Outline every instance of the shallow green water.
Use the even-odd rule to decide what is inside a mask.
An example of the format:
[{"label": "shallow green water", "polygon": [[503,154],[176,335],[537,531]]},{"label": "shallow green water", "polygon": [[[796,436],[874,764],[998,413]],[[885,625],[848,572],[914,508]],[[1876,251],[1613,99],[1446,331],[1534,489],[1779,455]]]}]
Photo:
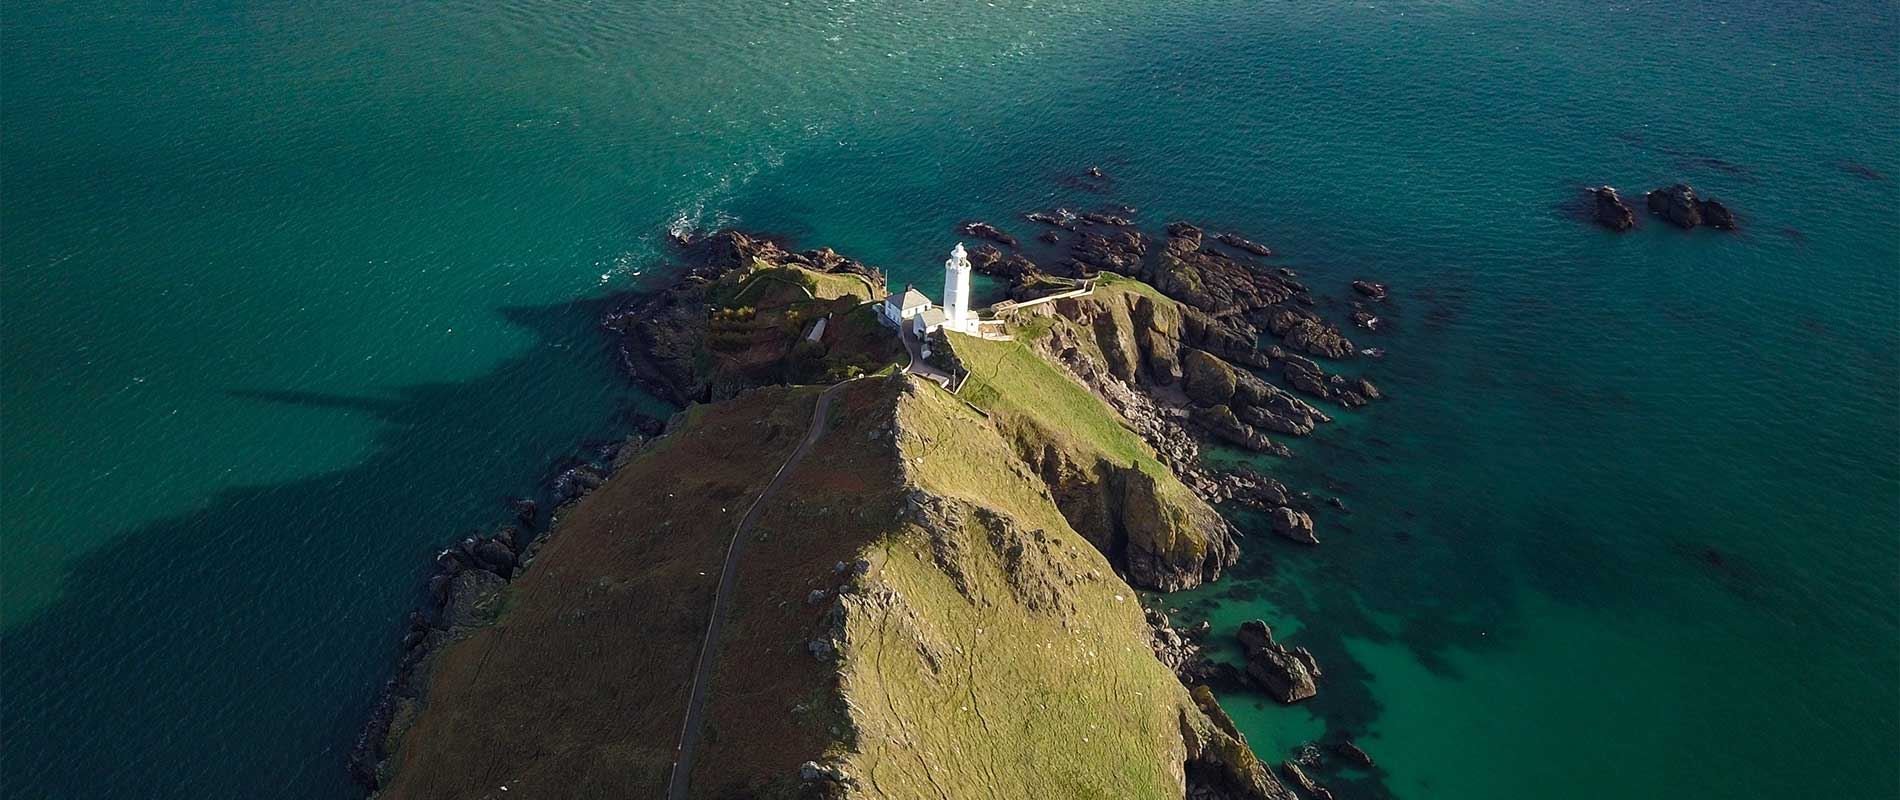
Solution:
[{"label": "shallow green water", "polygon": [[[0,575],[0,769],[17,796],[336,796],[350,793],[341,765],[434,548],[501,517],[501,498],[534,490],[554,460],[618,431],[617,413],[644,400],[621,387],[592,327],[597,298],[665,270],[657,244],[668,224],[740,224],[834,247],[924,283],[959,221],[1059,203],[1132,202],[1150,227],[1181,217],[1248,232],[1329,293],[1362,274],[1393,284],[1388,359],[1368,366],[1394,399],[1329,428],[1277,470],[1300,488],[1344,496],[1353,513],[1323,515],[1317,551],[1252,537],[1238,581],[1173,603],[1225,623],[1262,615],[1327,667],[1320,698],[1293,710],[1227,699],[1266,756],[1329,733],[1353,733],[1380,760],[1380,773],[1328,776],[1360,797],[1896,796],[1900,705],[1900,340],[1900,53],[1900,15],[1891,4],[1661,6],[1570,3],[1187,4],[1109,11],[1096,3],[1044,3],[1018,10],[904,3],[599,5],[564,2],[113,5],[87,2],[9,11],[0,31],[0,502],[7,512]],[[1682,234],[1653,225],[1619,238],[1576,223],[1553,208],[1584,181],[1641,189],[1682,178],[1718,195],[1745,216],[1742,235]],[[1080,194],[1059,180],[1093,163],[1117,178],[1108,197]]]}]

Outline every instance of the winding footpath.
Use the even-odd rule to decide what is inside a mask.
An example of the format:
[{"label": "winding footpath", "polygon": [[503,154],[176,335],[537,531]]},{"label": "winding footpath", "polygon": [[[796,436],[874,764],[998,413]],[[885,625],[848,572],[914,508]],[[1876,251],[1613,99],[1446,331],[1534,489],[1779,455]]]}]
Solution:
[{"label": "winding footpath", "polygon": [[911,329],[907,321],[899,326],[900,338],[908,352],[909,360],[905,368],[906,372],[935,382],[947,389],[953,384],[951,375],[925,362],[922,352],[922,343]]},{"label": "winding footpath", "polygon": [[778,491],[790,469],[804,458],[818,439],[826,432],[829,409],[836,393],[852,382],[847,381],[830,387],[818,397],[805,438],[791,454],[741,518],[728,547],[694,675],[691,689],[666,796],[670,800],[686,800],[695,753],[703,725],[708,682],[716,661],[720,632],[731,598],[739,557],[766,501]]}]

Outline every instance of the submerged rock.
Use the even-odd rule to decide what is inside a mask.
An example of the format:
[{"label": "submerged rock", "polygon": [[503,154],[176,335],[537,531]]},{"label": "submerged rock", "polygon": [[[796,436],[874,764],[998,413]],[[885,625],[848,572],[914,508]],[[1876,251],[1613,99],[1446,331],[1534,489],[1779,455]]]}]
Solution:
[{"label": "submerged rock", "polygon": [[1360,766],[1368,768],[1376,766],[1371,756],[1349,739],[1342,741],[1334,747],[1335,752],[1350,761]]}]

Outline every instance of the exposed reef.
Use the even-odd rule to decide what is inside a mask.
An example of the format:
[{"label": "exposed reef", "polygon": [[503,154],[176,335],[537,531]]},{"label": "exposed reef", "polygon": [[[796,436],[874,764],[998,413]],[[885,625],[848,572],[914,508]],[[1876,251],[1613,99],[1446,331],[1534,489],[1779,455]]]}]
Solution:
[{"label": "exposed reef", "polygon": [[[1732,231],[1738,228],[1737,216],[1723,203],[1713,198],[1699,197],[1693,187],[1681,182],[1647,192],[1644,196],[1644,204],[1648,213],[1684,230],[1703,227]],[[1604,185],[1588,188],[1583,214],[1597,224],[1612,231],[1623,232],[1636,227],[1637,219],[1634,208],[1611,186]]]}]

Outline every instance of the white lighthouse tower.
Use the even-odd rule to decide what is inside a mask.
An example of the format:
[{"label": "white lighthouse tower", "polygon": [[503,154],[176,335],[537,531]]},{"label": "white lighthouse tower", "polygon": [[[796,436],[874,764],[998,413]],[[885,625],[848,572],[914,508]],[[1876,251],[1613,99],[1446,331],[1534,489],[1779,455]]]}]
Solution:
[{"label": "white lighthouse tower", "polygon": [[945,263],[944,294],[943,306],[945,317],[944,326],[961,332],[975,332],[978,320],[969,312],[970,278],[971,268],[964,245],[959,242],[952,251],[950,257]]}]

